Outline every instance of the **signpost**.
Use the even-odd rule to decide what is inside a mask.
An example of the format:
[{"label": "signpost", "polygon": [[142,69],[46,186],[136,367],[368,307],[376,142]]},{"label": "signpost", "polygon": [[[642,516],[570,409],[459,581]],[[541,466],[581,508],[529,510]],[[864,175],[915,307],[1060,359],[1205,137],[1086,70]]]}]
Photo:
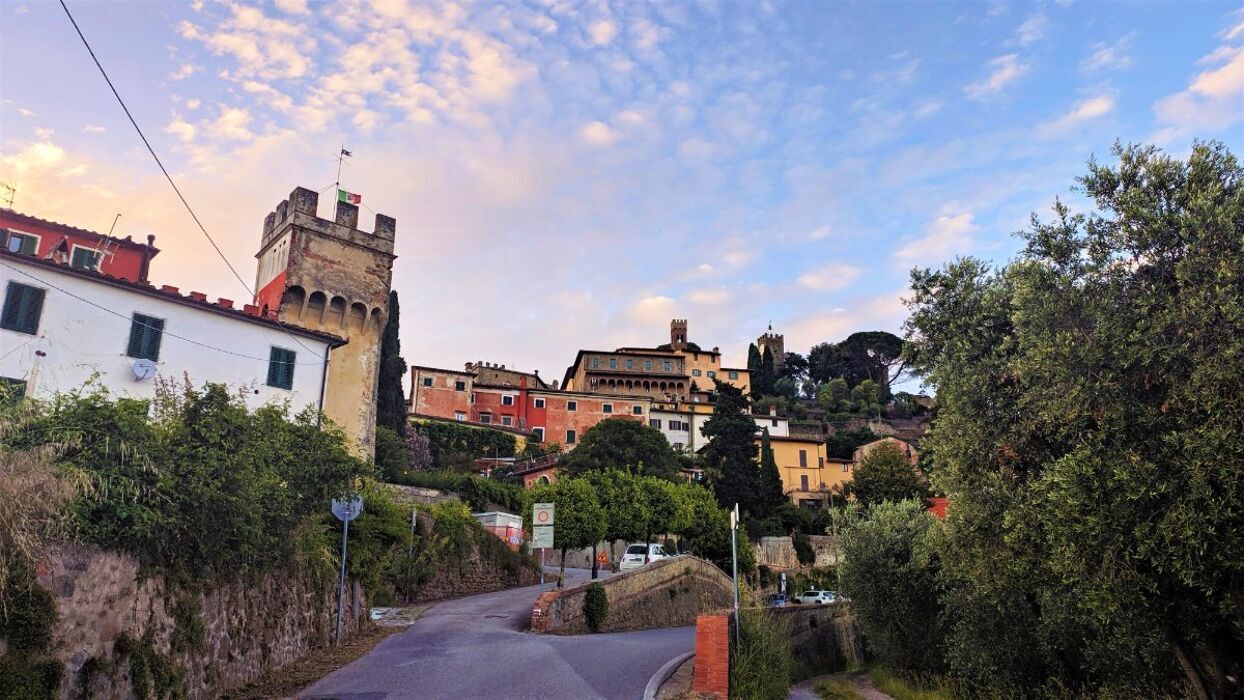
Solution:
[{"label": "signpost", "polygon": [[339,644],[340,640],[344,603],[344,594],[349,523],[361,513],[363,506],[363,500],[361,496],[355,495],[348,499],[333,499],[331,506],[331,510],[336,517],[343,522],[343,538],[342,543],[338,606],[335,637],[335,643]]},{"label": "signpost", "polygon": [[736,633],[736,639],[740,637],[737,562],[737,530],[739,522],[739,508],[737,502],[730,514],[730,522],[732,537],[732,545],[733,593]]},{"label": "signpost", "polygon": [[532,547],[541,549],[540,582],[541,591],[544,584],[544,550],[555,547],[554,540],[554,528],[555,512],[554,503],[534,503],[533,508],[533,530]]},{"label": "signpost", "polygon": [[780,577],[780,592],[783,596],[787,593],[787,580],[785,572],[781,572]]}]

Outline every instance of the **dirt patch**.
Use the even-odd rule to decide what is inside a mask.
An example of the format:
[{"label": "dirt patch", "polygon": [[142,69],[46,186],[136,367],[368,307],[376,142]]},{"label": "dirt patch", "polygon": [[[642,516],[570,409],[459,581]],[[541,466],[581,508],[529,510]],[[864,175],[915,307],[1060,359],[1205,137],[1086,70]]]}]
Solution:
[{"label": "dirt patch", "polygon": [[266,674],[244,688],[227,693],[221,697],[227,700],[272,700],[293,697],[300,691],[334,671],[349,664],[364,655],[389,636],[406,630],[429,606],[403,609],[398,623],[391,618],[383,622],[367,624],[358,632],[345,640],[340,646],[315,649],[298,661]]},{"label": "dirt patch", "polygon": [[690,692],[693,680],[695,657],[691,656],[678,667],[674,672],[660,687],[656,696],[658,700],[676,700],[689,699],[697,697]]}]

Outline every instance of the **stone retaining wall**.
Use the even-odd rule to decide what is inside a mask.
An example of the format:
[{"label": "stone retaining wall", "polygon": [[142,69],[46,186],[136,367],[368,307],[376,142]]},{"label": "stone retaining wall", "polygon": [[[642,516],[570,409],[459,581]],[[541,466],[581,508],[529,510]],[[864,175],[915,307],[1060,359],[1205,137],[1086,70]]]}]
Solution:
[{"label": "stone retaining wall", "polygon": [[[753,544],[757,563],[778,571],[789,571],[801,568],[793,544],[793,538],[787,537],[761,537],[758,543]],[[814,567],[824,567],[836,563],[836,555],[833,545],[833,537],[826,535],[809,535],[808,539],[815,553]]]},{"label": "stone retaining wall", "polygon": [[[118,641],[124,637],[134,640],[150,639],[155,650],[171,659],[183,673],[188,698],[217,698],[226,690],[242,687],[264,673],[297,660],[313,648],[330,644],[334,633],[337,599],[336,577],[321,579],[290,571],[273,572],[252,581],[226,584],[201,592],[170,590],[161,576],[139,576],[138,562],[131,557],[72,544],[51,547],[36,569],[39,583],[54,595],[59,617],[55,630],[55,654],[66,665],[59,696],[65,700],[78,697],[126,699],[132,697],[129,660],[119,654]],[[177,600],[188,600],[203,628],[203,643],[197,648],[173,649],[174,632],[178,627],[174,612]],[[346,600],[342,634],[353,632],[366,619],[367,607],[361,587],[351,583]]]},{"label": "stone retaining wall", "polygon": [[[616,632],[693,625],[699,612],[733,605],[731,580],[713,564],[689,555],[683,555],[650,564],[645,567],[600,581],[605,590],[609,602],[608,613],[599,632]],[[546,592],[539,597],[533,609],[531,628],[533,632],[566,635],[589,633],[583,614],[583,603],[589,583],[579,586]]]},{"label": "stone retaining wall", "polygon": [[780,608],[767,608],[766,613],[773,619],[782,623],[787,631],[795,664],[796,680],[823,673],[827,673],[845,669],[852,664],[858,665],[864,661],[864,651],[861,638],[854,621],[850,603],[845,602],[814,605],[793,605]]}]

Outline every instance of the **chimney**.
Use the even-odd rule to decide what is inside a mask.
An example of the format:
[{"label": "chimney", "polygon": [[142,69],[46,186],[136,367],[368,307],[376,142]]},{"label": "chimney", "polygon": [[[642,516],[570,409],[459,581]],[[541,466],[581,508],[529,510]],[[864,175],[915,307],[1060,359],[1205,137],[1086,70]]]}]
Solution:
[{"label": "chimney", "polygon": [[347,202],[338,201],[336,204],[336,210],[335,219],[337,224],[346,226],[352,229],[357,229],[358,223],[358,206]]},{"label": "chimney", "polygon": [[769,415],[772,417],[776,417],[777,413],[776,409],[776,405],[772,405],[769,409]]}]

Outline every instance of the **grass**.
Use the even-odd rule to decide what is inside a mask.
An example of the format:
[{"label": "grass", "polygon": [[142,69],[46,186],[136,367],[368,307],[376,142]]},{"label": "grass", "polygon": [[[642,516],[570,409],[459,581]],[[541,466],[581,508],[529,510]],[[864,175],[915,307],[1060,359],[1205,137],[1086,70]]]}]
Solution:
[{"label": "grass", "polygon": [[821,682],[815,686],[815,690],[822,700],[862,700],[863,696],[855,689],[853,684],[849,680],[841,679],[835,679]]},{"label": "grass", "polygon": [[888,669],[880,667],[872,667],[868,672],[874,686],[880,691],[892,697],[896,700],[951,700],[955,697],[954,688],[949,682],[939,678],[916,680],[900,675]]}]

